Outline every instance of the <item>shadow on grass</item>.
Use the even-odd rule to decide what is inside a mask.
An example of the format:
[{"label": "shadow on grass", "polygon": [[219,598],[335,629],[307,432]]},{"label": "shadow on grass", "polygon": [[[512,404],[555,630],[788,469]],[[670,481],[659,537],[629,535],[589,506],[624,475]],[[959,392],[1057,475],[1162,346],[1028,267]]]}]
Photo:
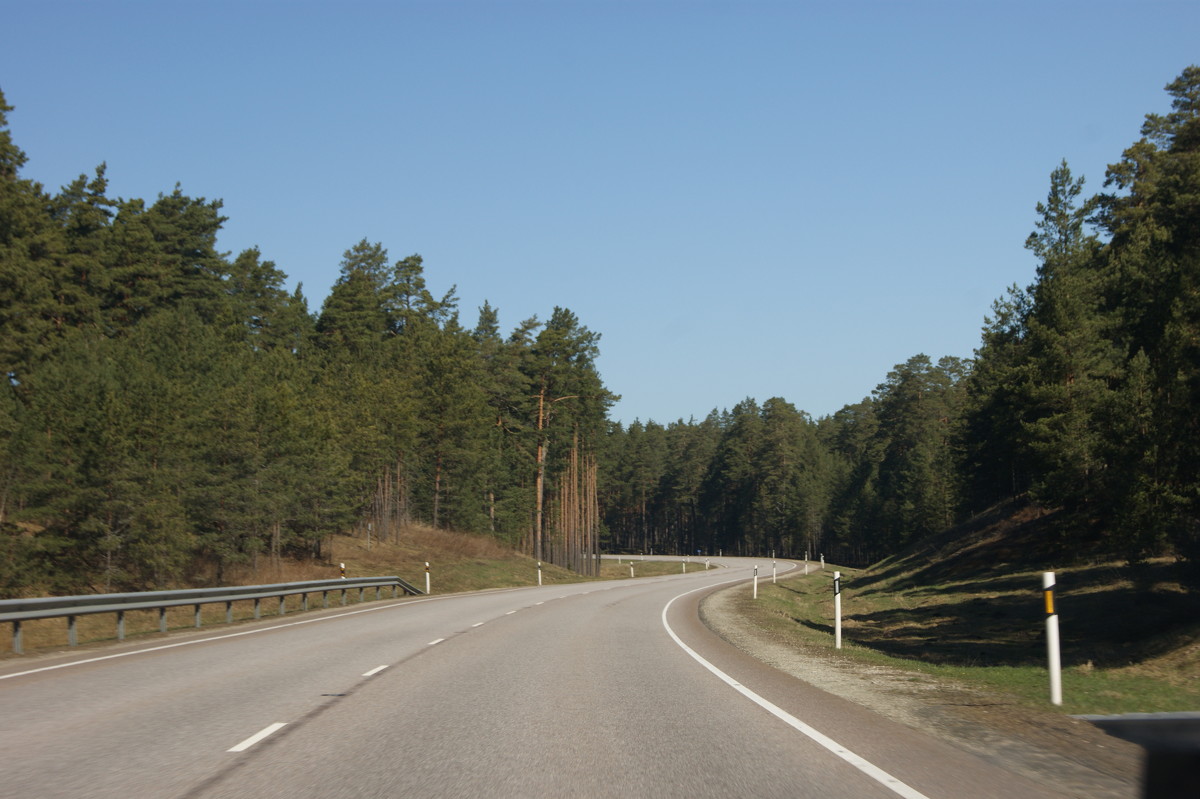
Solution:
[{"label": "shadow on grass", "polygon": [[[899,591],[915,597],[936,596],[943,593],[989,595],[1000,593],[1028,593],[1040,596],[1042,589],[1040,572],[1024,572],[995,576],[981,576],[977,578],[949,578],[938,584],[916,577],[896,580],[882,585],[877,580],[854,579],[855,585],[863,596],[895,594]],[[1080,594],[1100,589],[1109,590],[1124,583],[1130,583],[1135,576],[1129,570],[1106,565],[1101,566],[1069,567],[1056,573],[1056,591],[1061,594],[1075,593]],[[1153,564],[1143,568],[1138,577],[1143,590],[1153,590],[1153,586],[1172,582],[1174,568],[1169,564]],[[875,584],[869,588],[860,588],[865,584]]]},{"label": "shadow on grass", "polygon": [[792,617],[792,621],[815,631],[830,635],[834,634],[834,627],[828,624],[824,624],[807,619]]},{"label": "shadow on grass", "polygon": [[[893,609],[857,614],[853,612],[853,596],[846,601],[844,636],[892,656],[950,665],[973,666],[1024,666],[1045,664],[1045,618],[1040,583],[1024,592],[991,597],[969,596],[970,592],[947,594],[956,600],[930,603],[911,609]],[[1177,592],[1162,591],[1148,594],[1130,586],[1074,593],[1060,582],[1056,605],[1060,618],[1061,651],[1065,667],[1090,662],[1099,667],[1124,666],[1161,655],[1186,644],[1200,613],[1200,598]],[[994,581],[984,581],[992,591],[999,589]]]},{"label": "shadow on grass", "polygon": [[[961,526],[917,543],[904,553],[844,578],[844,634],[848,639],[897,657],[961,666],[1024,666],[1045,664],[1045,620],[1040,571],[1055,571],[1063,665],[1125,666],[1161,656],[1196,643],[1200,635],[1200,592],[1182,590],[1179,566],[1166,560],[1132,567],[1114,565],[1094,541],[1066,540],[1056,530],[1057,516],[1026,502],[1015,501],[991,509]],[[855,598],[861,596],[867,604],[896,604],[896,599],[912,607],[855,613]]]}]

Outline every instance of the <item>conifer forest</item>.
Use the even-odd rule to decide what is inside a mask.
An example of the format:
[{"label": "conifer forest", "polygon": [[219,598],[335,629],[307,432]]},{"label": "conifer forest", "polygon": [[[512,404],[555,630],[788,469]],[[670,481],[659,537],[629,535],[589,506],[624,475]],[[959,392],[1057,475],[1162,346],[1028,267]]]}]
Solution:
[{"label": "conifer forest", "polygon": [[1114,157],[1095,194],[1064,160],[1050,175],[1044,198],[1031,197],[1028,248],[1039,264],[1031,285],[1001,287],[972,358],[914,355],[885,374],[872,394],[818,419],[785,398],[748,399],[699,419],[621,424],[608,419],[614,399],[595,366],[602,336],[564,306],[501,330],[497,308],[460,309],[454,290],[437,297],[427,288],[421,256],[394,256],[380,241],[349,242],[328,298],[315,310],[266,252],[220,253],[223,203],[173,190],[152,200],[112,198],[103,164],[54,192],[26,176],[26,156],[16,142],[20,113],[0,99],[0,417],[0,596],[149,589],[184,584],[263,557],[325,557],[329,536],[348,531],[395,539],[410,522],[486,534],[542,560],[594,574],[597,552],[823,555],[847,565],[866,565],[1009,500],[1031,503],[1046,513],[1045,534],[1066,550],[1101,552],[1135,563],[1165,554],[1200,572],[1200,69],[1191,65],[1167,85],[1162,112],[1145,116],[1140,138]]}]

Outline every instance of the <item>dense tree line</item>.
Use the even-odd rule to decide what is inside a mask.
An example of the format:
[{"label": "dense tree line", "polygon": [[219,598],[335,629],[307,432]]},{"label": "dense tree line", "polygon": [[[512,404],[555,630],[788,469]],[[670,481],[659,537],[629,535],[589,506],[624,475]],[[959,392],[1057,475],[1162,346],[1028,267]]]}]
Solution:
[{"label": "dense tree line", "polygon": [[407,522],[486,532],[547,559],[590,571],[598,542],[595,452],[612,399],[594,367],[598,338],[567,309],[555,308],[547,321],[527,320],[505,338],[495,309],[485,305],[473,330],[461,326],[454,291],[438,298],[428,290],[418,255],[392,261],[383,245],[364,240],[346,250],[337,280],[318,314],[310,313],[303,293],[284,290],[285,274],[254,248],[232,258],[216,250],[222,203],[187,196],[178,188],[152,202],[109,198],[104,166],[52,194],[20,174],[26,159],[6,127],[8,108],[0,97],[0,376],[0,594],[157,587],[211,572],[221,581],[228,566],[266,557],[319,554],[330,533],[352,531],[393,538]]},{"label": "dense tree line", "polygon": [[749,398],[723,414],[715,412],[702,421],[678,422],[665,427],[652,422],[612,427],[607,450],[613,462],[605,487],[606,522],[614,548],[641,551],[662,550],[736,554],[823,555],[850,563],[868,563],[918,538],[945,529],[958,518],[961,476],[954,429],[963,404],[968,363],[956,358],[943,358],[935,364],[922,354],[895,368],[871,396],[818,421],[779,397],[760,404]]},{"label": "dense tree line", "polygon": [[1065,161],[1051,173],[1050,188],[1026,244],[1039,263],[1032,285],[1012,288],[994,305],[973,360],[917,356],[896,367],[870,397],[816,421],[781,399],[743,402],[730,411],[665,426],[643,422],[611,429],[608,449],[612,462],[605,488],[606,523],[617,548],[799,553],[820,550],[846,561],[866,563],[1008,498],[1025,497],[1051,512],[1057,543],[1122,555],[1134,563],[1150,555],[1171,553],[1200,566],[1200,181],[1200,68],[1190,67],[1168,86],[1172,112],[1147,115],[1141,137],[1108,170],[1104,192],[1088,198]]},{"label": "dense tree line", "polygon": [[318,555],[332,532],[394,537],[410,522],[488,533],[541,558],[591,572],[598,549],[816,556],[864,565],[1004,500],[1021,496],[1047,509],[1058,544],[1117,553],[1133,561],[1168,552],[1200,565],[1200,111],[1200,68],[1190,67],[1168,86],[1172,112],[1147,115],[1141,137],[1108,170],[1103,192],[1089,197],[1065,161],[1054,170],[1026,246],[1039,262],[1033,281],[997,299],[973,359],[913,357],[893,369],[870,396],[817,420],[782,398],[750,399],[700,420],[615,424],[606,419],[612,400],[595,367],[599,337],[564,308],[502,334],[497,310],[485,303],[472,330],[461,326],[454,290],[438,298],[427,287],[419,255],[392,260],[382,245],[365,239],[347,249],[331,292],[316,314],[275,264],[253,248],[232,258],[216,250],[222,204],[174,191],[150,202],[109,198],[104,166],[52,194],[21,175],[26,158],[11,140],[0,96],[0,463],[0,592],[140,588],[187,580],[205,563],[217,571],[264,556]]}]

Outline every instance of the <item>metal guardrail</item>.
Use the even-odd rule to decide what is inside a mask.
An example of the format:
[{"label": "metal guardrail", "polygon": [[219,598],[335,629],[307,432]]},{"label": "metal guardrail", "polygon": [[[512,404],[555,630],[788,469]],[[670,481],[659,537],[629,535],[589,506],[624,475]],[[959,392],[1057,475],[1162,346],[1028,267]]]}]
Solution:
[{"label": "metal guardrail", "polygon": [[77,616],[104,613],[117,613],[117,639],[125,639],[125,613],[134,610],[159,610],[159,632],[167,632],[166,610],[170,607],[193,605],[195,610],[195,627],[201,627],[201,605],[225,602],[227,623],[232,623],[232,604],[237,601],[254,600],[254,618],[261,618],[261,603],[262,599],[279,598],[279,615],[286,614],[286,597],[298,595],[302,597],[302,611],[308,610],[308,595],[322,593],[323,607],[329,607],[329,593],[340,591],[342,605],[346,604],[348,590],[358,589],[360,602],[364,600],[366,588],[374,588],[378,600],[382,588],[391,587],[393,598],[400,589],[406,594],[419,595],[424,593],[397,576],[383,576],[212,588],[0,600],[0,622],[12,623],[13,653],[23,654],[21,623],[25,621],[65,617],[68,621],[68,644],[74,646],[78,644],[76,622]]}]

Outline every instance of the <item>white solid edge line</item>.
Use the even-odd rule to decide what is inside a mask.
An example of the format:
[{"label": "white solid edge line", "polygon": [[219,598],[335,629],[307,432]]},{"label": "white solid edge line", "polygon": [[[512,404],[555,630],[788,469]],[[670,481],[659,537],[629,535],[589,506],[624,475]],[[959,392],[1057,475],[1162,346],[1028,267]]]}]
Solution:
[{"label": "white solid edge line", "polygon": [[676,596],[666,603],[662,611],[661,619],[664,627],[676,644],[701,665],[724,682],[752,701],[843,760],[905,799],[928,799],[928,797],[856,754],[842,746],[832,739],[747,688],[717,668],[685,644],[676,634],[667,621],[667,611],[675,600],[697,591],[706,590],[712,586],[705,586]]},{"label": "white solid edge line", "polygon": [[427,646],[430,646],[438,644],[446,640],[445,638],[439,638],[432,641],[428,642]]},{"label": "white solid edge line", "polygon": [[389,667],[387,665],[381,665],[361,675],[363,677],[369,677],[374,675]]},{"label": "white solid edge line", "polygon": [[249,748],[285,726],[287,723],[274,723],[226,751],[229,752],[240,752]]}]

